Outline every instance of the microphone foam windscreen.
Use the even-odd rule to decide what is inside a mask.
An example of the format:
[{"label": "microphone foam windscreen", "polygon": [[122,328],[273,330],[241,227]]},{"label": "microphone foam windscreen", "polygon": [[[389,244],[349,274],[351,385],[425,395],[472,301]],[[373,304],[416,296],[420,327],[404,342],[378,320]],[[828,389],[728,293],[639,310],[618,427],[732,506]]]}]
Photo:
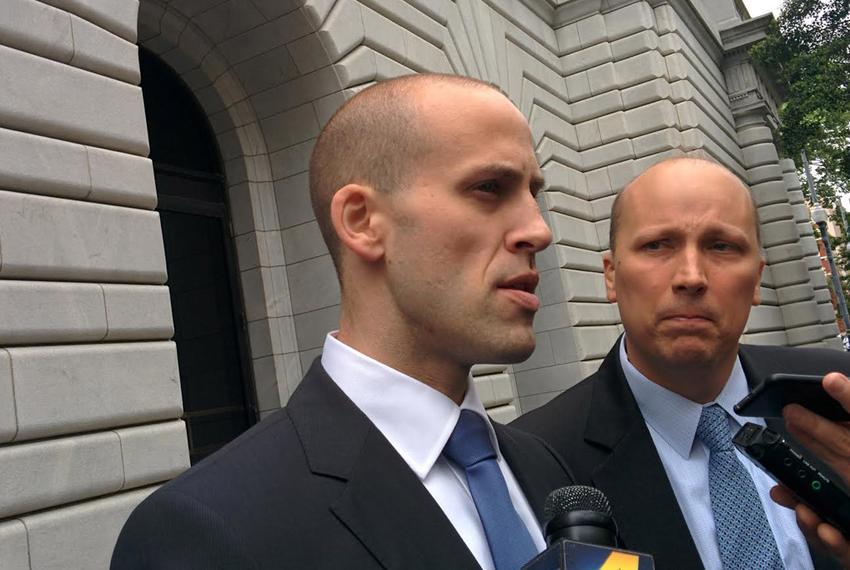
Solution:
[{"label": "microphone foam windscreen", "polygon": [[581,485],[575,485],[557,489],[551,492],[547,498],[544,507],[544,516],[548,520],[567,512],[578,511],[593,511],[612,516],[612,510],[607,497],[599,490],[593,487]]}]

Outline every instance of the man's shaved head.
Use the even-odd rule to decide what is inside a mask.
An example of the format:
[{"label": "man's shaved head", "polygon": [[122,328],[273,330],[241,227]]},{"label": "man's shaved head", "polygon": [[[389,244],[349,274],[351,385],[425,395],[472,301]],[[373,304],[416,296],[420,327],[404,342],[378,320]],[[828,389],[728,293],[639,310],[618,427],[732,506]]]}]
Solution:
[{"label": "man's shaved head", "polygon": [[473,88],[499,90],[495,86],[475,79],[460,76],[433,74],[418,74],[383,81],[365,89],[343,104],[326,124],[319,136],[312,153],[309,168],[309,186],[314,213],[335,265],[339,272],[339,242],[330,220],[330,203],[336,191],[348,184],[362,184],[387,194],[405,188],[417,159],[434,144],[427,125],[422,121],[416,95],[426,88],[439,88],[440,84]]},{"label": "man's shaved head", "polygon": [[627,192],[632,188],[640,185],[641,181],[651,173],[659,169],[667,168],[673,164],[690,162],[697,166],[709,166],[725,172],[741,189],[747,195],[751,208],[752,218],[758,245],[761,246],[761,235],[756,203],[748,187],[742,180],[726,167],[714,161],[695,157],[673,157],[655,164],[647,169],[630,182],[617,196],[612,205],[609,232],[609,249],[614,253],[616,245],[616,236],[623,214],[624,202],[627,198]]}]

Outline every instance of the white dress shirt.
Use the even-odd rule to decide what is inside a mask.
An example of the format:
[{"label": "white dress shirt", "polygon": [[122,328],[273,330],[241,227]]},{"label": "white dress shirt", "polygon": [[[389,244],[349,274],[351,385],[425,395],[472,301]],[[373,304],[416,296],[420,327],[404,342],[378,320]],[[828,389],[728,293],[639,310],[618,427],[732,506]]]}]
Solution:
[{"label": "white dress shirt", "polygon": [[[705,445],[695,437],[703,406],[650,381],[629,362],[625,348],[626,340],[625,335],[620,345],[620,360],[625,376],[638,404],[699,554],[707,570],[722,570],[709,494],[709,452]],[[796,523],[794,511],[776,504],[769,496],[769,491],[776,483],[736,448],[735,453],[753,480],[785,566],[789,570],[812,570],[813,564],[806,542]],[[764,419],[751,417],[743,418],[734,413],[733,406],[748,394],[747,381],[740,361],[737,357],[730,378],[716,400],[705,405],[718,404],[727,412],[733,436],[744,423],[749,422],[765,425]]]},{"label": "white dress shirt", "polygon": [[492,426],[470,378],[464,401],[459,405],[440,392],[351,348],[335,338],[335,333],[329,333],[325,340],[321,362],[328,375],[378,429],[421,481],[440,507],[483,569],[494,570],[494,565],[484,530],[466,481],[465,473],[442,456],[443,449],[456,425],[461,409],[469,409],[486,418],[491,440],[514,507],[527,528],[539,553],[545,548],[545,541],[536,518],[508,465],[502,455]]}]

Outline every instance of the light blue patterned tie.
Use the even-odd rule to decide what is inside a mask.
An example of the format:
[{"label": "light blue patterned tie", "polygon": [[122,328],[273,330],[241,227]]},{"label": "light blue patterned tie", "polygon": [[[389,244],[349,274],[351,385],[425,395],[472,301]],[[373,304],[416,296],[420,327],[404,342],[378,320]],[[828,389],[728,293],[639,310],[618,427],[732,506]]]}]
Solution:
[{"label": "light blue patterned tie", "polygon": [[724,570],[748,570],[752,569],[783,570],[784,566],[761,502],[752,479],[735,454],[726,413],[718,404],[703,408],[696,435],[710,449],[709,472],[710,499],[715,523],[717,541]]},{"label": "light blue patterned tie", "polygon": [[496,570],[518,570],[538,553],[530,534],[514,507],[497,461],[484,418],[470,410],[462,410],[458,422],[445,447],[443,454],[465,470],[468,485],[485,532]]}]

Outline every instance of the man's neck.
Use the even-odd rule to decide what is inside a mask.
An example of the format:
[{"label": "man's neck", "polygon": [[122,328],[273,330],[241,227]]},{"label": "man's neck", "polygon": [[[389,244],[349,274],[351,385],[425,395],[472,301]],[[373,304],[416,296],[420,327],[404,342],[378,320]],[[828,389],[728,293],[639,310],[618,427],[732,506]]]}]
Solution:
[{"label": "man's neck", "polygon": [[[350,347],[379,362],[415,379],[447,396],[459,405],[466,395],[470,366],[441,362],[437,359],[428,357],[427,352],[407,345],[403,340],[365,334],[360,334],[359,329],[345,326],[345,321],[341,320],[337,339]],[[377,342],[383,338],[384,342]]]}]

